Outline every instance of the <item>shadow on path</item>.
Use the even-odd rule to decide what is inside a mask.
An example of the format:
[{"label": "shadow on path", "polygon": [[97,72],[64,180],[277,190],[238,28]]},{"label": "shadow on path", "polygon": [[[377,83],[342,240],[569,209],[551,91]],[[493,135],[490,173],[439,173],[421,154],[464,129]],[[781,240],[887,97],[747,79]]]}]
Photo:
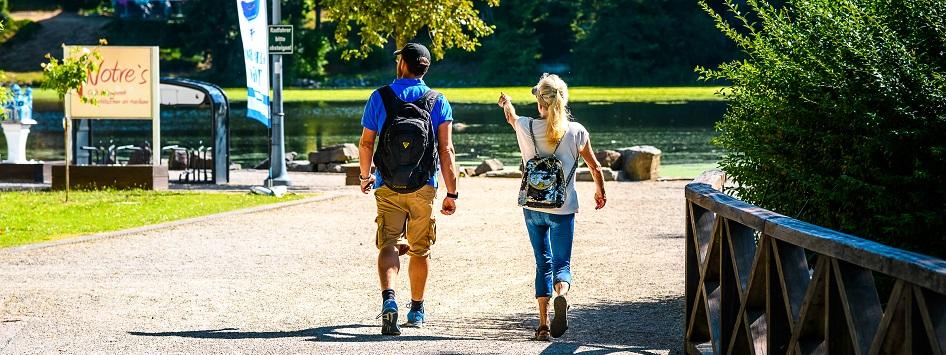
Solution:
[{"label": "shadow on path", "polygon": [[378,334],[367,334],[345,331],[345,329],[370,328],[377,328],[379,326],[359,324],[351,324],[347,325],[322,327],[291,331],[249,332],[240,331],[236,328],[227,328],[208,330],[178,331],[166,332],[142,332],[132,331],[127,334],[138,336],[165,337],[178,337],[200,339],[219,339],[224,340],[247,339],[307,338],[306,341],[327,342],[369,342],[392,341],[426,341],[449,340],[476,340],[469,338],[448,337],[436,336],[419,336],[403,335],[395,337]]},{"label": "shadow on path", "polygon": [[[646,354],[680,354],[682,346],[683,310],[684,303],[682,297],[674,297],[636,302],[604,302],[589,304],[573,304],[569,314],[569,331],[562,337],[548,344],[540,354],[600,354],[623,353]],[[162,332],[147,332],[133,331],[127,333],[135,336],[192,338],[197,339],[258,339],[303,338],[307,341],[364,343],[391,341],[445,341],[468,340],[514,342],[529,341],[537,325],[536,314],[530,313],[491,317],[479,317],[473,316],[462,319],[433,319],[427,328],[440,335],[412,335],[408,332],[396,337],[375,334],[376,325],[354,324],[321,327],[290,331],[241,331],[236,328]],[[360,328],[371,328],[371,334],[367,334]]]},{"label": "shadow on path", "polygon": [[[554,340],[541,354],[606,354],[615,353],[662,354],[668,352],[672,354],[682,354],[683,315],[684,304],[682,296],[638,302],[605,302],[589,304],[573,304],[569,312],[569,329],[563,337]],[[530,338],[537,325],[536,314],[524,314],[516,317],[524,329]]]}]

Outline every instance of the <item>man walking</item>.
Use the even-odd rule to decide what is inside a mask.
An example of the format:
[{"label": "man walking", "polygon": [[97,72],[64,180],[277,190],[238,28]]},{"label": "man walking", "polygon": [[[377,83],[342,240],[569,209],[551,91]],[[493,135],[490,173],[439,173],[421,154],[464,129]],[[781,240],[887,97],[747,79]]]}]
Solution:
[{"label": "man walking", "polygon": [[[376,242],[379,251],[378,270],[382,292],[382,335],[399,335],[398,308],[393,287],[400,268],[399,256],[406,253],[409,257],[409,273],[411,292],[411,303],[405,326],[421,327],[425,320],[423,301],[429,265],[430,246],[436,241],[436,224],[432,211],[438,185],[438,174],[442,167],[447,193],[442,203],[441,214],[448,215],[455,213],[457,194],[457,175],[452,137],[452,109],[444,96],[426,86],[423,79],[431,63],[430,51],[422,44],[410,43],[394,53],[397,58],[397,80],[373,92],[366,105],[362,120],[363,130],[359,149],[361,190],[366,194],[374,187],[378,212]],[[371,166],[372,161],[377,170],[372,175]],[[375,139],[379,142],[375,151]]]}]

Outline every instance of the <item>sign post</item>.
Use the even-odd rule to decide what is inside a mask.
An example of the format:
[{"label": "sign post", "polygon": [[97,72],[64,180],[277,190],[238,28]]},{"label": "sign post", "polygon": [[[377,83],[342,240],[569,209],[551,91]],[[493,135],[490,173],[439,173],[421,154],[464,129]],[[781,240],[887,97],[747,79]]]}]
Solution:
[{"label": "sign post", "polygon": [[[159,51],[159,47],[137,47],[105,46],[97,49],[102,58],[99,70],[88,74],[80,92],[72,91],[65,98],[65,120],[64,124],[66,139],[65,189],[70,189],[69,167],[72,163],[73,150],[71,120],[75,118],[127,120],[150,120],[152,124],[152,166],[161,166],[160,128]],[[98,100],[97,104],[83,103],[81,99],[83,91],[92,93],[106,91],[108,95]],[[64,56],[82,52],[72,49],[80,46],[64,46]]]},{"label": "sign post", "polygon": [[[283,70],[282,51],[270,52],[272,59],[272,75],[273,97],[271,123],[271,147],[269,176],[263,184],[268,187],[277,186],[290,186],[291,182],[288,177],[285,159],[284,134],[284,114],[282,93],[283,89]],[[292,31],[291,26],[286,34],[284,25],[269,28],[270,38],[276,33],[275,37],[280,37],[281,48],[285,49],[285,41],[287,36],[290,49],[292,45]],[[281,0],[272,0],[272,24],[276,25],[281,22]],[[269,50],[273,49],[274,43],[269,43]]]}]

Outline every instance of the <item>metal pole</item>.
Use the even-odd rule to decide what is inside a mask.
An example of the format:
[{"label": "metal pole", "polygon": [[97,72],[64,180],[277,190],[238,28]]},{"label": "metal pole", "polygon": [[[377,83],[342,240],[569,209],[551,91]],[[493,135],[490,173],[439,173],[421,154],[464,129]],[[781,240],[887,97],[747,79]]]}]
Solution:
[{"label": "metal pole", "polygon": [[70,168],[72,156],[71,152],[72,150],[72,131],[71,118],[69,117],[68,98],[67,103],[66,114],[64,118],[65,122],[64,128],[65,134],[65,164],[64,171],[65,193],[65,202],[69,202],[70,180]]},{"label": "metal pole", "polygon": [[63,131],[65,131],[66,137],[66,166],[64,171],[66,187],[66,202],[69,202],[69,165],[72,165],[72,118],[68,116],[72,110],[72,92],[66,94],[65,101],[65,114],[63,118]]},{"label": "metal pole", "polygon": [[[271,109],[271,133],[270,176],[265,182],[265,186],[290,186],[291,182],[286,172],[284,137],[284,127],[283,129],[284,116],[282,92],[283,86],[283,74],[282,55],[276,54],[272,56],[272,77],[273,97]],[[271,15],[272,25],[278,25],[281,21],[281,0],[272,0]]]}]

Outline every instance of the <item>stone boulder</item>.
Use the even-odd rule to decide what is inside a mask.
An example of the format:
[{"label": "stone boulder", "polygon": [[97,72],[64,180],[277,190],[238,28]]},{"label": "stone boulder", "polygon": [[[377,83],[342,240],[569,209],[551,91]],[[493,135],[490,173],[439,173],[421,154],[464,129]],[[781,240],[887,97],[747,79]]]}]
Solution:
[{"label": "stone boulder", "polygon": [[522,178],[523,174],[520,170],[500,170],[498,171],[492,171],[485,173],[484,177],[507,178]]},{"label": "stone boulder", "polygon": [[719,191],[722,191],[727,181],[726,173],[722,170],[718,169],[712,169],[703,172],[700,176],[696,177],[693,181],[695,183],[702,183],[707,184]]},{"label": "stone boulder", "polygon": [[287,170],[295,172],[313,172],[312,166],[310,162],[306,160],[295,160],[287,163]]},{"label": "stone boulder", "polygon": [[336,173],[343,173],[344,171],[342,164],[336,163],[324,163],[322,164],[318,164],[315,171],[321,172]]},{"label": "stone boulder", "polygon": [[482,162],[474,171],[475,175],[482,175],[489,172],[498,171],[503,170],[504,166],[502,162],[496,159],[489,159]]},{"label": "stone boulder", "polygon": [[[289,170],[289,168],[293,163],[298,155],[298,153],[294,152],[289,152],[285,154],[287,170]],[[267,158],[254,167],[254,169],[261,170],[269,169],[270,165],[270,160]]]},{"label": "stone boulder", "polygon": [[359,154],[358,147],[354,144],[346,143],[323,148],[316,152],[309,153],[308,158],[312,165],[335,163],[345,163],[357,159]]},{"label": "stone boulder", "polygon": [[597,152],[596,151],[595,155],[600,164],[600,166],[605,168],[609,168],[613,170],[620,170],[622,153],[617,151],[611,150],[601,150]]},{"label": "stone boulder", "polygon": [[660,164],[661,152],[658,148],[651,146],[637,146],[628,148],[621,150],[621,157],[624,175],[628,181],[635,181],[656,180],[658,177]]},{"label": "stone boulder", "polygon": [[[576,181],[593,181],[592,174],[588,168],[580,168],[576,173]],[[617,172],[609,168],[601,168],[602,176],[605,181],[616,181],[618,176]]]}]

